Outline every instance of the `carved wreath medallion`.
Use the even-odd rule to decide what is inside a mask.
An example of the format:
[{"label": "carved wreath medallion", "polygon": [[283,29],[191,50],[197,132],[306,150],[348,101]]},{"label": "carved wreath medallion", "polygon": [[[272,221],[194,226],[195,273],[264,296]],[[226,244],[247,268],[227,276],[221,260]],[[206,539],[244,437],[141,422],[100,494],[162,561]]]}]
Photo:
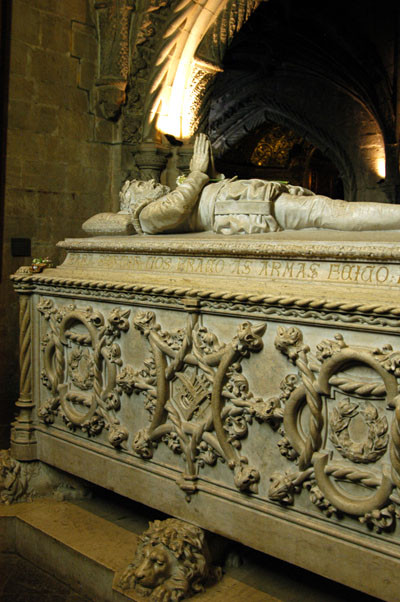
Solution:
[{"label": "carved wreath medallion", "polygon": [[[290,394],[280,396],[283,406],[280,451],[288,460],[297,462],[298,471],[277,472],[271,475],[270,499],[285,504],[294,504],[294,495],[304,487],[309,491],[311,501],[328,515],[350,514],[379,532],[394,530],[396,517],[400,518],[400,397],[397,379],[400,375],[400,353],[387,346],[381,349],[347,345],[342,336],[337,334],[335,341],[325,340],[318,344],[315,356],[304,343],[301,331],[295,327],[287,328],[279,327],[274,345],[297,367]],[[356,377],[350,369],[358,366],[364,368],[363,376]],[[394,412],[390,429],[384,409]],[[329,440],[339,456],[335,455],[327,444]],[[358,487],[359,494],[354,495],[354,486]],[[374,466],[361,469],[360,464]],[[302,420],[306,409],[308,417]]]}]

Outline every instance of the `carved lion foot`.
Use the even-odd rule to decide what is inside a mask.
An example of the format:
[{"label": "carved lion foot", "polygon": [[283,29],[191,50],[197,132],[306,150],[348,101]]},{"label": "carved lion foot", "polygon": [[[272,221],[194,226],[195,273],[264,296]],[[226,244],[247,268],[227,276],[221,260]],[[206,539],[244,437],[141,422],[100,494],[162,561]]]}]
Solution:
[{"label": "carved lion foot", "polygon": [[163,521],[155,520],[140,538],[133,562],[126,568],[119,581],[118,585],[123,589],[135,589],[141,596],[148,596],[152,602],[175,602],[189,597],[198,592],[203,590],[205,586],[218,580],[221,576],[221,570],[210,565],[210,555],[203,530],[188,523],[175,519],[167,519]]},{"label": "carved lion foot", "polygon": [[28,462],[19,461],[12,457],[9,450],[0,450],[0,503],[9,504],[16,502],[21,502],[30,501],[35,498],[46,497],[53,497],[59,500],[77,499],[81,499],[90,495],[90,491],[78,480],[51,467],[38,461]]}]

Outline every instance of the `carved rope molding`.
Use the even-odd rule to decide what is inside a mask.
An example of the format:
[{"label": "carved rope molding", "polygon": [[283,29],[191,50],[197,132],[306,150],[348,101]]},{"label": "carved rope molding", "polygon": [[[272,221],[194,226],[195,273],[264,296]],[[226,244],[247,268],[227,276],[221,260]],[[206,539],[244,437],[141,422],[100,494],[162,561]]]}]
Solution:
[{"label": "carved rope molding", "polygon": [[20,381],[20,394],[15,406],[18,410],[18,414],[16,419],[12,426],[11,439],[11,446],[16,458],[24,460],[33,459],[35,455],[35,442],[34,429],[32,423],[32,411],[34,407],[32,400],[32,358],[31,354],[32,340],[31,305],[31,296],[23,293],[20,297],[19,330],[20,328],[19,341]]},{"label": "carved rope molding", "polygon": [[89,289],[128,292],[140,292],[185,297],[197,297],[201,299],[207,299],[256,303],[261,303],[267,305],[279,305],[283,307],[292,307],[309,308],[321,310],[331,310],[398,317],[400,313],[400,306],[396,304],[389,305],[378,303],[369,303],[332,301],[322,298],[282,295],[256,294],[236,293],[189,287],[166,286],[131,284],[115,282],[109,282],[102,280],[86,280],[75,278],[67,278],[40,276],[29,276],[16,274],[11,277],[18,292],[24,292],[28,286],[32,290],[35,285],[64,286],[80,289]]}]

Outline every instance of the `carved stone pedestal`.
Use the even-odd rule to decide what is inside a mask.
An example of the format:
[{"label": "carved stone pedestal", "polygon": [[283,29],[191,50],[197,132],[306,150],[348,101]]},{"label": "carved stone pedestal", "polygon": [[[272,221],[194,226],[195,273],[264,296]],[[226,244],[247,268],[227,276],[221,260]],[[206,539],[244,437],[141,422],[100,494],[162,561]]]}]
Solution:
[{"label": "carved stone pedestal", "polygon": [[13,281],[18,292],[31,296],[33,425],[38,459],[165,512],[386,600],[394,600],[398,594],[400,493],[400,340],[400,255],[397,234],[380,235],[309,233],[285,233],[227,239],[209,234],[177,236],[70,239],[61,244],[68,252],[64,265],[37,275],[17,274]]}]

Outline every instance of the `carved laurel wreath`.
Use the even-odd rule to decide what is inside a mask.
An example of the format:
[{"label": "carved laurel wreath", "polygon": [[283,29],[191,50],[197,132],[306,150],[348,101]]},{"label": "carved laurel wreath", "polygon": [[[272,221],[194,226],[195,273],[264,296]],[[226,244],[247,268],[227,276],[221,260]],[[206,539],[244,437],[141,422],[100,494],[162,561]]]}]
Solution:
[{"label": "carved laurel wreath", "polygon": [[[397,378],[400,374],[400,354],[387,345],[383,350],[348,346],[339,334],[334,341],[323,341],[317,347],[317,354],[314,363],[310,355],[310,348],[304,344],[301,331],[294,327],[287,329],[279,326],[275,345],[298,369],[300,382],[287,399],[283,415],[283,431],[296,453],[287,459],[297,459],[299,472],[274,473],[271,478],[270,499],[291,505],[303,485],[309,490],[312,502],[329,515],[333,512],[351,514],[378,531],[393,529],[395,517],[400,517],[398,506],[389,502],[399,500],[391,493],[394,487],[400,488],[400,399]],[[367,397],[384,398],[388,409],[395,410],[389,433],[387,418],[368,400],[363,406],[344,397],[331,411],[328,422],[330,429],[330,440],[342,456],[354,463],[375,463],[389,450],[391,470],[383,463],[380,475],[375,471],[361,470],[351,464],[347,465],[331,463],[323,440],[324,418],[324,403],[330,403],[330,392],[333,385],[344,391]],[[342,376],[347,367],[356,364],[363,365],[373,370],[381,380],[377,383],[357,382]],[[358,414],[363,417],[367,433],[362,442],[352,440],[350,433],[351,422]],[[372,490],[372,494],[356,496],[347,494],[343,488],[337,486],[329,477],[337,481],[350,482]],[[298,418],[306,406],[310,413],[307,433],[299,431]]]},{"label": "carved laurel wreath", "polygon": [[[380,457],[384,455],[387,449],[388,437],[388,425],[386,417],[380,413],[376,407],[370,402],[366,404],[361,410],[359,404],[352,402],[348,397],[339,403],[337,407],[334,407],[330,415],[329,424],[331,428],[331,434],[330,438],[333,444],[343,457],[347,458],[356,463],[368,463],[377,461]],[[368,433],[365,441],[359,443],[351,439],[350,430],[352,420],[359,415],[363,416]]]}]

